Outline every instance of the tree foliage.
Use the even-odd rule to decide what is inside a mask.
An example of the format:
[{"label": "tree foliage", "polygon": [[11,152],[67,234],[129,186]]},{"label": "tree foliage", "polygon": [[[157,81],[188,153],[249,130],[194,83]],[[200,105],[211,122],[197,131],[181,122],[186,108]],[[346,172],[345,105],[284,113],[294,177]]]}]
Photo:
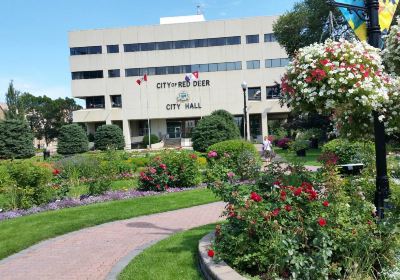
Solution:
[{"label": "tree foliage", "polygon": [[57,152],[60,154],[71,154],[82,153],[88,151],[88,138],[85,132],[82,127],[77,124],[66,125],[62,126],[59,132],[58,141]]},{"label": "tree foliage", "polygon": [[125,143],[122,129],[119,126],[115,125],[101,125],[96,131],[94,144],[95,142],[95,148],[101,150],[115,149],[120,150],[124,149],[125,145]]},{"label": "tree foliage", "polygon": [[196,151],[200,151],[204,152],[208,147],[216,143],[221,142],[227,140],[236,139],[240,139],[240,133],[238,128],[234,122],[233,117],[229,120],[225,114],[216,113],[205,117],[199,121],[192,134],[193,147]]},{"label": "tree foliage", "polygon": [[28,158],[34,156],[35,152],[33,144],[33,135],[28,125],[24,120],[18,119],[6,119],[0,122],[0,159]]},{"label": "tree foliage", "polygon": [[6,101],[8,109],[5,114],[6,119],[24,119],[24,112],[20,98],[21,93],[17,90],[14,88],[13,81],[9,82],[9,86],[5,98],[6,96]]},{"label": "tree foliage", "polygon": [[52,141],[59,136],[60,129],[64,125],[72,123],[72,112],[82,108],[74,100],[68,97],[64,99],[60,98],[54,100],[46,96],[34,96],[28,93],[25,93],[20,97],[22,105],[25,109],[26,114],[26,118],[30,126],[34,133],[36,138],[40,139],[44,139],[47,145]]}]

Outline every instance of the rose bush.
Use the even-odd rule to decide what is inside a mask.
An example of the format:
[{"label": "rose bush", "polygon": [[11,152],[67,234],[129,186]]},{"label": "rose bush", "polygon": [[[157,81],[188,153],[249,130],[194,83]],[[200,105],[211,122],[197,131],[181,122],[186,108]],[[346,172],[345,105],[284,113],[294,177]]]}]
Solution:
[{"label": "rose bush", "polygon": [[300,49],[288,66],[287,71],[282,80],[282,97],[281,102],[286,104],[298,112],[307,113],[318,113],[331,116],[332,120],[342,135],[351,138],[355,138],[360,136],[371,135],[373,130],[372,110],[378,112],[379,120],[384,122],[388,133],[399,132],[400,98],[398,92],[398,81],[385,73],[379,50],[374,48],[363,42],[351,42],[343,40],[336,42],[328,39],[325,43],[316,44]]},{"label": "rose bush", "polygon": [[218,226],[215,233],[216,237],[213,248],[216,261],[222,259],[242,273],[262,279],[375,279],[382,269],[391,268],[395,255],[396,228],[398,221],[393,221],[389,210],[385,223],[375,223],[375,209],[373,203],[360,194],[360,190],[337,176],[332,165],[328,165],[318,175],[313,175],[296,166],[283,168],[277,164],[272,164],[257,184],[245,186],[220,181],[211,186],[212,190],[227,203],[226,209],[227,223]]}]

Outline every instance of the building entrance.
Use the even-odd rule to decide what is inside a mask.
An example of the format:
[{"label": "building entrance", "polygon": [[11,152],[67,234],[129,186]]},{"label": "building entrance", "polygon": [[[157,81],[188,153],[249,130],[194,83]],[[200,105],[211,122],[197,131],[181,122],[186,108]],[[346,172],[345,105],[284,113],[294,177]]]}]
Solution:
[{"label": "building entrance", "polygon": [[182,125],[182,121],[167,121],[167,132],[168,138],[172,139],[181,138]]}]

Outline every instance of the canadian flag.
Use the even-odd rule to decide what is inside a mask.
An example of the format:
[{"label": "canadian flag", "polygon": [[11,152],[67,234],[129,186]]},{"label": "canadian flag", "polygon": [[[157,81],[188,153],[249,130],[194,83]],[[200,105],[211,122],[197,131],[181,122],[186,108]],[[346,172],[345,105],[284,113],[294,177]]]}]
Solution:
[{"label": "canadian flag", "polygon": [[137,79],[136,83],[139,85],[141,85],[141,83],[146,82],[147,82],[147,74],[144,74],[144,76],[138,79]]},{"label": "canadian flag", "polygon": [[199,72],[198,71],[194,71],[196,72],[186,74],[185,77],[185,81],[189,82],[193,80],[198,80],[199,76]]}]

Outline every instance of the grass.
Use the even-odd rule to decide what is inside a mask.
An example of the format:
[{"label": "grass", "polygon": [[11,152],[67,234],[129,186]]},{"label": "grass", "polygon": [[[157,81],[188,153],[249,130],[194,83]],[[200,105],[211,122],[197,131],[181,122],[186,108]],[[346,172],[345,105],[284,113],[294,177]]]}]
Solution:
[{"label": "grass", "polygon": [[129,200],[116,201],[96,204],[41,213],[0,222],[0,234],[1,238],[0,255],[0,259],[22,250],[43,240],[61,235],[66,233],[112,221],[125,219],[139,216],[162,212],[204,204],[219,200],[207,189],[197,189],[195,190],[150,197],[137,198]]},{"label": "grass", "polygon": [[312,166],[321,166],[321,163],[318,162],[318,159],[321,154],[321,149],[310,149],[306,151],[306,157],[298,157],[294,151],[289,150],[285,150],[278,148],[274,149],[274,151],[284,159],[290,163],[299,162],[305,165]]},{"label": "grass", "polygon": [[161,241],[147,249],[137,256],[121,273],[117,279],[124,280],[132,279],[139,280],[143,279],[172,280],[178,279],[183,280],[187,279],[194,280],[199,280],[203,279],[197,267],[197,250],[199,240],[205,235],[215,229],[215,225],[207,225],[179,233]]}]

